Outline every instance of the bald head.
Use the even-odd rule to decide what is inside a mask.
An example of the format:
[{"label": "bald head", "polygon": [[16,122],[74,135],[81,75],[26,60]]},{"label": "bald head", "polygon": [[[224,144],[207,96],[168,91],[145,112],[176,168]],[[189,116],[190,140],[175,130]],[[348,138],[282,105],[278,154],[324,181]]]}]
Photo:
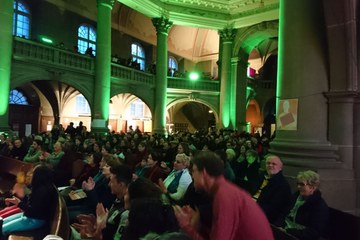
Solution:
[{"label": "bald head", "polygon": [[281,157],[279,157],[275,155],[270,155],[266,157],[266,170],[268,175],[270,176],[274,175],[278,173],[282,170],[283,166],[283,164],[280,158]]}]

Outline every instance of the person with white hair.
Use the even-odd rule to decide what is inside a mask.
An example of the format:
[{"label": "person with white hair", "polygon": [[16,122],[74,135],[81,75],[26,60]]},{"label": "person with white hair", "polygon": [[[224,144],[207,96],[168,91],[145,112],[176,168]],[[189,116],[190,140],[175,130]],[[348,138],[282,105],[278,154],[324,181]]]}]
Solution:
[{"label": "person with white hair", "polygon": [[293,204],[288,213],[281,223],[281,227],[288,233],[300,240],[311,240],[320,239],[329,221],[329,212],[327,204],[322,197],[319,189],[320,181],[319,173],[309,170],[307,171],[299,172],[297,176],[297,187],[298,191],[294,194]]},{"label": "person with white hair", "polygon": [[175,160],[173,170],[166,178],[163,182],[160,178],[159,181],[159,185],[163,192],[171,199],[169,200],[177,202],[181,201],[188,187],[192,183],[192,178],[189,172],[188,168],[190,164],[190,158],[184,153],[180,153],[182,154],[177,154]]}]

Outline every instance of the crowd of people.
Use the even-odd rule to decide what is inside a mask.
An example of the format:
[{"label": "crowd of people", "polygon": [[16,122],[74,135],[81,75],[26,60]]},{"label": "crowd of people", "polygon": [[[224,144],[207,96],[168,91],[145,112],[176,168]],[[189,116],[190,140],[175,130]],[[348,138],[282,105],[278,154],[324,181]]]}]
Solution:
[{"label": "crowd of people", "polygon": [[[206,239],[257,239],[262,240],[273,239],[271,224],[299,239],[319,239],[325,231],[329,217],[327,206],[319,190],[320,176],[312,170],[300,172],[297,177],[297,191],[293,194],[290,186],[282,172],[284,165],[280,157],[269,153],[269,137],[262,135],[226,130],[178,133],[167,137],[142,133],[138,129],[123,133],[111,133],[100,135],[88,133],[81,124],[76,128],[71,124],[65,129],[58,125],[52,131],[23,139],[1,135],[0,154],[52,169],[54,184],[59,187],[65,186],[61,193],[66,201],[70,218],[72,239]],[[30,184],[31,194],[22,194],[9,202],[19,207],[23,211],[15,213],[19,216],[26,216],[39,220],[33,228],[39,227],[47,216],[29,215],[27,198],[35,198],[34,185]],[[15,228],[6,214],[3,229],[4,236],[15,230],[22,230],[18,223]],[[83,197],[73,199],[70,194],[84,192]]]}]

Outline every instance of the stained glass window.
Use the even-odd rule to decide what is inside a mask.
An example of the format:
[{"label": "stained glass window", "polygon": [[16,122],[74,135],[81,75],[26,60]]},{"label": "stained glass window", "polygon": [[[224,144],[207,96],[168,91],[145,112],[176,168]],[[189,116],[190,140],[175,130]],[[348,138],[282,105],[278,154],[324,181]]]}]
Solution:
[{"label": "stained glass window", "polygon": [[29,104],[26,97],[19,91],[15,89],[10,91],[9,102],[11,104],[27,105]]}]

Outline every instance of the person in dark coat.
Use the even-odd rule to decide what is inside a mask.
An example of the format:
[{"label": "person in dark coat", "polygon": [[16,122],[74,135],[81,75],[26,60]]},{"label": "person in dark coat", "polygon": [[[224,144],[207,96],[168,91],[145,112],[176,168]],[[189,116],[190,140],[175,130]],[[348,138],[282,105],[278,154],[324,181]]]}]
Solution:
[{"label": "person in dark coat", "polygon": [[291,203],[291,189],[289,184],[283,175],[282,171],[283,167],[283,163],[279,157],[275,155],[267,155],[266,158],[266,172],[261,173],[260,177],[261,177],[256,189],[252,192],[253,198],[260,206],[263,210],[267,217],[270,223],[274,223],[281,216],[285,214],[285,212]]},{"label": "person in dark coat", "polygon": [[24,146],[21,140],[21,139],[18,138],[14,140],[14,147],[11,151],[11,156],[16,159],[20,160],[24,160],[23,159],[27,153],[28,149]]},{"label": "person in dark coat", "polygon": [[52,180],[53,173],[51,169],[46,166],[39,166],[34,171],[31,183],[31,192],[29,195],[25,195],[25,191],[18,193],[21,200],[16,197],[6,199],[7,202],[18,206],[23,212],[11,216],[5,219],[3,223],[2,230],[3,239],[7,239],[6,236],[13,232],[30,230],[40,228],[50,221],[51,218],[57,203],[57,193]]},{"label": "person in dark coat", "polygon": [[285,217],[282,221],[280,226],[288,233],[294,236],[300,240],[318,240],[323,234],[329,222],[329,212],[327,204],[322,197],[319,189],[320,179],[319,174],[310,170],[308,171],[300,172],[297,177],[297,186],[298,190],[294,195],[292,206]]}]

